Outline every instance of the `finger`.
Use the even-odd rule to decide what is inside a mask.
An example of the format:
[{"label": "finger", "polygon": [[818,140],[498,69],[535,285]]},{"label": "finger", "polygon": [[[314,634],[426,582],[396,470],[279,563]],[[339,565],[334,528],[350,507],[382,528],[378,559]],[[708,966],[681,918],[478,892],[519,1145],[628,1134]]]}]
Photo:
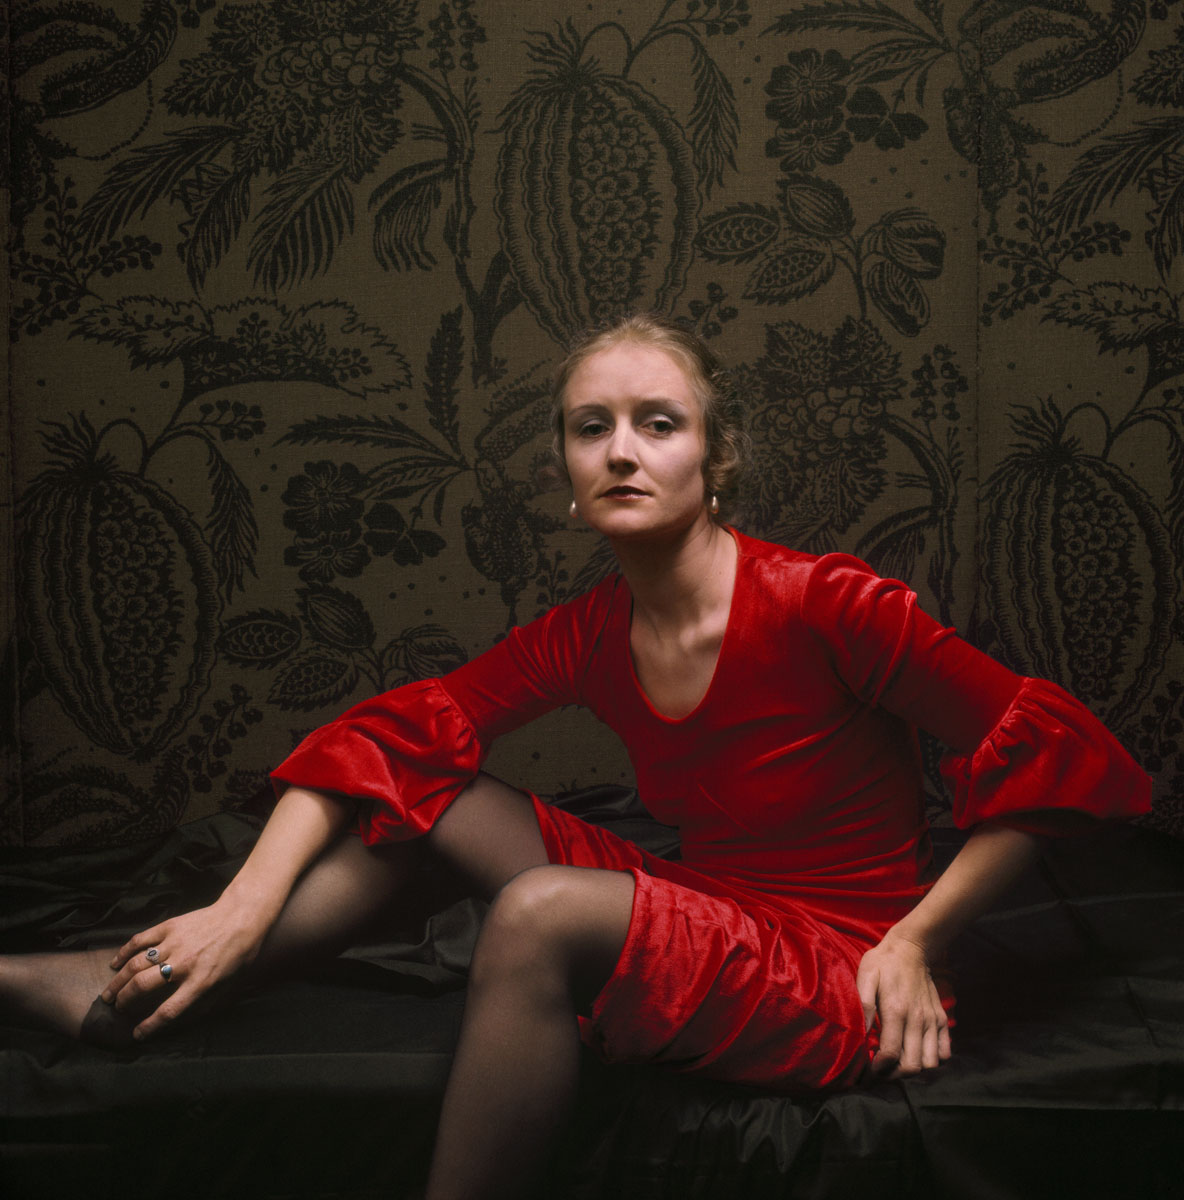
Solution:
[{"label": "finger", "polygon": [[145,950],[156,944],[165,937],[167,924],[163,923],[135,935],[116,952],[110,964],[111,969],[117,971],[124,967],[130,958],[141,951]]},{"label": "finger", "polygon": [[869,1032],[876,1013],[877,977],[871,972],[865,973],[861,971],[857,975],[857,988],[862,1007],[865,1025],[865,1034]]},{"label": "finger", "polygon": [[901,1058],[903,1029],[899,1015],[894,1011],[880,1011],[881,1027],[879,1049],[872,1062],[873,1069],[886,1072],[895,1069]]},{"label": "finger", "polygon": [[899,1070],[905,1073],[914,1074],[922,1068],[923,1054],[924,1019],[918,1011],[912,1011],[908,1015],[904,1025],[902,1041],[902,1050],[899,1061]]},{"label": "finger", "polygon": [[921,1060],[923,1069],[937,1068],[940,1062],[938,1046],[938,1027],[935,1021],[927,1022],[923,1032],[921,1050]]},{"label": "finger", "polygon": [[126,986],[142,969],[133,960],[129,960],[108,983],[100,995],[100,999],[107,1004],[113,1004],[120,993]]},{"label": "finger", "polygon": [[169,968],[169,973],[163,972],[160,965],[137,971],[121,988],[115,998],[115,1008],[120,1011],[136,1007],[163,989],[174,987],[178,981],[168,963],[162,965]]},{"label": "finger", "polygon": [[938,1037],[938,1051],[940,1060],[945,1061],[952,1057],[952,1043],[948,1017],[943,1008],[939,1022]]},{"label": "finger", "polygon": [[931,978],[930,983],[930,989],[936,1021],[936,1038],[938,1061],[943,1062],[952,1056],[949,1026],[949,1017],[942,1002],[941,994],[935,983]]},{"label": "finger", "polygon": [[133,1037],[138,1041],[151,1037],[165,1029],[185,1011],[198,996],[200,990],[191,984],[180,988],[155,1008],[153,1012],[138,1024],[133,1031]]},{"label": "finger", "polygon": [[112,1004],[132,980],[165,960],[163,953],[159,953],[155,962],[146,958],[146,952],[135,954],[126,960],[121,968],[107,984],[100,996],[104,1003]]},{"label": "finger", "polygon": [[899,1064],[898,1053],[880,1050],[872,1059],[872,1071],[888,1078],[896,1078],[899,1074]]}]

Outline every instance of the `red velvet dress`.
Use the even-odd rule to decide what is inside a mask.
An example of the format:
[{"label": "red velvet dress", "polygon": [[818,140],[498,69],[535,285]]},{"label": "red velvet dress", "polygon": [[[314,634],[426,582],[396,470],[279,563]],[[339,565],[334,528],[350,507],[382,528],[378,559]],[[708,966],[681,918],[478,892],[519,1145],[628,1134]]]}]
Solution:
[{"label": "red velvet dress", "polygon": [[683,860],[670,863],[536,800],[539,824],[552,862],[630,870],[636,882],[633,916],[621,961],[582,1026],[585,1039],[610,1061],[655,1061],[717,1077],[788,1090],[850,1085],[866,1067],[871,1049],[854,980],[861,955],[918,901],[930,883],[930,855],[915,726],[934,732],[952,751],[941,768],[953,790],[954,819],[961,828],[990,818],[1036,833],[1062,833],[1099,819],[1131,817],[1150,809],[1149,780],[1089,711],[1052,683],[1016,676],[926,616],[911,591],[844,555],[811,556],[737,535],[739,555],[731,612],[712,682],[695,711],[676,721],[656,712],[637,682],[629,647],[631,594],[619,575],[511,635],[485,654],[443,678],[415,683],[363,702],[308,737],[273,775],[278,782],[351,795],[361,803],[363,837],[372,842],[422,835],[477,770],[493,739],[554,707],[574,703],[586,706],[623,738],[643,802],[656,819],[679,828]]}]

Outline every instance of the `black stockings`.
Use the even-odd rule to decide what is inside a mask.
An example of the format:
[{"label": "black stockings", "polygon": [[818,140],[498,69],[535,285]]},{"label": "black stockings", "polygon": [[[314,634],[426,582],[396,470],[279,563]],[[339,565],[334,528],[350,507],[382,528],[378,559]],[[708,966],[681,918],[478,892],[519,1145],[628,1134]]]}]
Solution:
[{"label": "black stockings", "polygon": [[[336,953],[376,923],[388,922],[422,878],[422,854],[432,853],[464,878],[470,889],[494,900],[475,952],[462,1033],[445,1098],[428,1192],[429,1200],[524,1195],[538,1176],[555,1133],[566,1117],[575,1090],[579,1051],[577,1013],[587,1007],[613,971],[628,931],[634,883],[627,873],[549,865],[530,798],[488,776],[479,776],[454,802],[422,841],[369,850],[354,836],[342,837],[301,877],[248,973],[253,979]],[[131,1027],[145,1014],[122,1015],[93,999],[110,979],[110,949],[26,956],[0,961],[0,998],[62,1032],[112,1044],[129,1044]]]}]

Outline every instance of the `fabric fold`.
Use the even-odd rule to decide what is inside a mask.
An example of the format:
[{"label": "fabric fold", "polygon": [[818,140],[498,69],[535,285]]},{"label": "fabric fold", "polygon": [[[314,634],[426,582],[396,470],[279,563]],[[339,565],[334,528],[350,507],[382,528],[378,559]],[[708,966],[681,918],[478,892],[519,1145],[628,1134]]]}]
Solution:
[{"label": "fabric fold", "polygon": [[270,774],[277,793],[286,785],[343,795],[359,802],[359,829],[366,843],[409,840],[427,832],[447,806],[478,772],[485,752],[470,723],[437,678],[412,683],[360,703],[304,739],[288,758]]},{"label": "fabric fold", "polygon": [[1027,677],[998,723],[972,753],[946,756],[940,768],[951,789],[954,823],[961,829],[986,820],[997,821],[1033,834],[1054,836],[1091,831],[1102,820],[1128,819],[1151,811],[1151,781],[1089,709],[1051,681]]}]

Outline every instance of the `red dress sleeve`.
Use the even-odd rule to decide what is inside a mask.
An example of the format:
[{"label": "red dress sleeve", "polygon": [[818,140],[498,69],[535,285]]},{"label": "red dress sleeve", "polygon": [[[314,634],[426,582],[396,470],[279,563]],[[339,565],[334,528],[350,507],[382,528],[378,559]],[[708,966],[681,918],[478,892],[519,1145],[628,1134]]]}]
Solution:
[{"label": "red dress sleeve", "polygon": [[288,786],[343,795],[358,802],[360,828],[366,843],[405,840],[426,832],[457,793],[475,776],[486,751],[473,728],[438,678],[406,685],[364,701],[306,737],[270,777],[277,792]]},{"label": "red dress sleeve", "polygon": [[364,701],[308,736],[270,775],[275,789],[295,786],[347,796],[358,803],[362,837],[369,843],[406,840],[427,832],[450,802],[474,778],[496,737],[560,705],[580,701],[585,672],[602,630],[614,580],[575,601],[557,608],[524,628],[515,628],[503,641],[447,676],[408,684]]},{"label": "red dress sleeve", "polygon": [[1090,710],[1052,682],[1016,675],[929,617],[904,583],[879,577],[859,560],[839,554],[823,556],[815,565],[803,596],[803,617],[824,641],[836,672],[855,695],[867,703],[879,704],[939,738],[949,749],[941,770],[952,789],[954,822],[962,829],[988,819],[1038,834],[1065,834],[1087,830],[1101,820],[1130,818],[1151,811],[1150,779]]}]

